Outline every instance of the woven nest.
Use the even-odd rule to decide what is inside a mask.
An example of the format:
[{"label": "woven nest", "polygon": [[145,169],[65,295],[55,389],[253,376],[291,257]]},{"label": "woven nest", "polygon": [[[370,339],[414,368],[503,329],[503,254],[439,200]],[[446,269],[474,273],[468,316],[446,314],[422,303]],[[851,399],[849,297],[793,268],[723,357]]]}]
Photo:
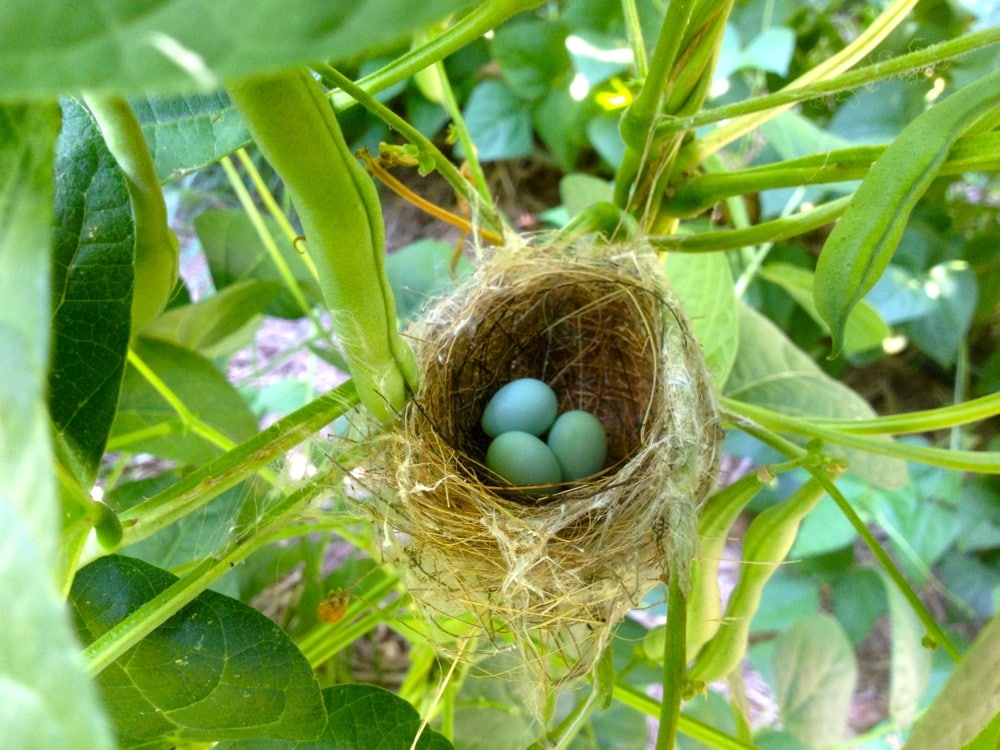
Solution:
[{"label": "woven nest", "polygon": [[[668,288],[655,256],[633,248],[603,247],[597,259],[524,248],[500,250],[455,292],[435,305],[410,332],[424,378],[387,450],[390,491],[380,494],[375,504],[385,557],[399,563],[411,594],[428,610],[476,622],[492,635],[505,633],[544,662],[550,676],[553,650],[560,656],[560,678],[587,672],[606,642],[611,630],[650,588],[670,574],[685,578],[694,553],[697,509],[714,484],[722,433],[704,358],[677,299]],[[559,398],[560,411],[583,408],[600,418],[609,438],[606,470],[587,482],[553,486],[547,496],[529,495],[504,484],[483,465],[489,440],[479,425],[485,404],[501,385],[526,376],[549,382]]]}]

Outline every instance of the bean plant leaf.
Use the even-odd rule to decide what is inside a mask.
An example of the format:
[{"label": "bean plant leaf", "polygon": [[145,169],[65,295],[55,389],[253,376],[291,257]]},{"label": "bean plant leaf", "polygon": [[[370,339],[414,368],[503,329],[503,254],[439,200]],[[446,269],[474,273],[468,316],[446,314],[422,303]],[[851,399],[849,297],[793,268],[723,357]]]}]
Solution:
[{"label": "bean plant leaf", "polygon": [[532,153],[534,142],[530,106],[521,99],[502,81],[490,79],[479,83],[470,94],[464,113],[470,135],[481,161],[491,161],[522,157]]},{"label": "bean plant leaf", "polygon": [[874,285],[889,264],[913,208],[930,185],[954,142],[978,117],[1000,103],[1000,72],[994,72],[952,94],[913,120],[875,163],[825,244],[817,265],[814,295],[817,309],[829,325],[833,336],[833,356],[842,350],[847,317],[854,307]]},{"label": "bean plant leaf", "polygon": [[[238,210],[209,210],[201,213],[194,219],[194,227],[206,256],[215,287],[220,290],[229,285],[242,280],[283,281],[282,276],[266,249],[257,231],[246,212]],[[299,253],[273,220],[265,217],[264,224],[277,247],[280,255],[295,280],[308,307],[317,304],[321,297],[318,284]],[[301,318],[308,313],[290,289],[285,288],[265,308],[268,314],[289,319]]]},{"label": "bean plant leaf", "polygon": [[91,5],[53,0],[8,0],[0,5],[0,93],[8,98],[49,97],[76,90],[111,91],[128,94],[180,92],[215,89],[224,80],[328,59],[347,60],[388,44],[406,42],[411,33],[450,14],[473,5],[472,0],[428,0],[415,4],[407,0],[369,0],[317,3],[312,0],[264,0],[248,4],[242,0],[218,0],[209,4],[187,0],[107,0],[96,13]]},{"label": "bean plant leaf", "polygon": [[996,718],[1000,704],[1000,671],[997,664],[997,656],[1000,652],[1000,615],[996,615],[981,632],[932,705],[921,717],[904,746],[904,750],[939,750],[943,748],[962,748],[973,741]]},{"label": "bean plant leaf", "polygon": [[385,261],[385,270],[396,302],[397,314],[401,320],[411,319],[438,295],[453,287],[456,279],[468,275],[472,269],[472,262],[463,256],[459,258],[453,275],[451,265],[455,250],[453,245],[435,239],[423,239],[392,253]]},{"label": "bean plant leaf", "polygon": [[106,750],[113,746],[92,682],[85,676],[78,646],[71,633],[62,598],[52,573],[56,566],[60,517],[53,471],[49,421],[46,406],[46,368],[49,350],[51,233],[54,193],[52,178],[60,119],[59,107],[52,105],[0,107],[0,362],[0,587],[9,605],[0,608],[0,718],[4,746],[26,750],[44,750],[55,747],[71,750]]},{"label": "bean plant leaf", "polygon": [[205,356],[211,358],[228,355],[245,345],[244,338],[240,333],[249,330],[248,335],[251,339],[271,301],[284,287],[277,281],[242,281],[225,288],[221,292],[191,304],[173,308],[163,313],[143,328],[143,336],[170,342],[182,347],[198,351]]},{"label": "bean plant leaf", "polygon": [[810,747],[824,747],[835,744],[843,738],[857,676],[857,666],[850,642],[837,620],[829,615],[813,615],[799,620],[779,637],[774,654],[777,700],[782,721],[787,730]]},{"label": "bean plant leaf", "polygon": [[167,182],[212,163],[250,142],[250,136],[244,124],[223,90],[211,92],[165,96],[131,97],[130,103],[142,127],[143,133],[154,161],[155,170],[160,181]]},{"label": "bean plant leaf", "polygon": [[[97,680],[122,746],[168,738],[195,741],[268,737],[291,740],[315,740],[326,720],[319,686],[308,662],[286,634],[267,617],[239,601],[207,590],[101,672]],[[87,643],[96,640],[134,611],[176,582],[178,577],[147,563],[117,554],[97,560],[80,570],[69,595],[80,637]]]},{"label": "bean plant leaf", "polygon": [[[824,373],[815,362],[793,344],[770,320],[751,308],[742,305],[739,309],[739,351],[724,390],[725,394],[735,399],[797,417],[870,418],[875,416],[871,406],[857,393]],[[831,454],[848,456],[851,469],[872,484],[880,487],[897,488],[906,485],[907,473],[905,461],[827,444],[826,448]]]},{"label": "bean plant leaf", "polygon": [[372,685],[350,684],[330,687],[323,690],[323,697],[328,715],[325,730],[316,740],[305,742],[293,742],[277,740],[259,740],[225,742],[218,745],[218,750],[368,750],[372,748],[414,748],[418,750],[453,750],[452,744],[438,732],[424,726],[415,745],[413,741],[422,724],[419,714],[408,702],[384,689]]},{"label": "bean plant leaf", "polygon": [[[141,337],[132,345],[137,355],[163,382],[193,415],[234,443],[242,442],[257,433],[257,423],[245,400],[212,363],[195,352],[167,342]],[[175,409],[135,368],[130,366],[126,373],[119,410],[114,423],[109,447],[120,450],[140,451],[194,465],[199,465],[223,453],[222,448],[199,436],[188,434]]]},{"label": "bean plant leaf", "polygon": [[131,308],[134,276],[133,265],[134,234],[130,200],[123,175],[89,112],[74,100],[63,100],[63,128],[57,145],[53,278],[52,357],[49,380],[51,416],[57,432],[66,447],[82,484],[92,484],[105,447],[118,403],[130,333]]},{"label": "bean plant leaf", "polygon": [[497,30],[491,44],[492,54],[512,92],[521,99],[535,101],[544,97],[551,89],[568,82],[571,72],[571,59],[565,43],[570,30],[560,24],[538,19],[507,24]]},{"label": "bean plant leaf", "polygon": [[672,253],[667,256],[664,267],[668,280],[681,298],[718,388],[722,387],[729,375],[736,357],[738,340],[733,334],[737,327],[737,307],[731,270],[727,258],[721,253],[688,254]]}]

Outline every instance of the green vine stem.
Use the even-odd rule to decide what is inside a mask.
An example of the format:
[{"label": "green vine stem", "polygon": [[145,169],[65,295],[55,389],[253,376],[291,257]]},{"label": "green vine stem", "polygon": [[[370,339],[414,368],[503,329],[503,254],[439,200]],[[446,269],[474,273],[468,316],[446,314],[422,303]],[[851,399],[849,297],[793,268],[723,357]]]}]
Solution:
[{"label": "green vine stem", "polygon": [[430,158],[438,172],[461,197],[474,208],[482,220],[494,230],[503,233],[504,227],[483,180],[476,190],[448,157],[444,155],[436,145],[416,128],[372,96],[359,85],[329,65],[316,66],[317,71],[346,93],[356,98],[359,103],[399,133],[410,143],[417,147],[422,154]]},{"label": "green vine stem", "polygon": [[[919,0],[894,0],[867,29],[842,50],[789,84],[784,90],[803,88],[817,81],[830,78],[850,68],[881,43],[910,13]],[[681,151],[676,168],[678,172],[688,171],[725,146],[777,116],[793,105],[789,103],[770,107],[766,111],[758,112],[740,117],[725,125],[716,129],[704,137],[693,141]]]},{"label": "green vine stem", "polygon": [[850,202],[850,195],[826,203],[808,211],[804,211],[785,218],[774,219],[742,229],[713,231],[699,234],[682,234],[652,235],[647,239],[653,247],[662,251],[691,252],[710,252],[739,249],[749,246],[778,241],[803,234],[828,224],[844,213]]},{"label": "green vine stem", "polygon": [[[723,732],[710,725],[681,713],[678,717],[677,729],[681,733],[709,747],[719,750],[757,750],[755,745],[742,741]],[[630,685],[619,681],[613,687],[613,698],[622,704],[653,718],[659,717],[661,713],[661,702]]]},{"label": "green vine stem", "polygon": [[123,536],[120,544],[112,548],[88,549],[81,559],[80,565],[151,536],[206,504],[215,497],[243,481],[305,440],[359,402],[352,380],[348,381],[277,422],[222,456],[209,462],[161,492],[121,513],[120,518],[123,528]]},{"label": "green vine stem", "polygon": [[[530,10],[542,4],[544,0],[493,0],[477,4],[469,13],[458,20],[450,27],[424,44],[397,58],[381,69],[359,80],[357,85],[369,94],[378,92],[408,78],[477,40],[485,34],[516,14]],[[349,108],[361,100],[345,90],[345,94],[333,94],[333,106],[339,111]]]},{"label": "green vine stem", "polygon": [[680,708],[685,690],[687,611],[687,598],[681,587],[679,576],[669,576],[668,587],[668,617],[661,684],[663,690],[655,750],[674,750],[680,714]]},{"label": "green vine stem", "polygon": [[722,401],[725,408],[731,412],[740,415],[774,431],[827,442],[877,454],[962,471],[969,471],[987,474],[1000,474],[1000,452],[986,451],[962,451],[904,444],[863,434],[853,434],[817,424],[812,421],[787,415],[762,407],[723,397]]},{"label": "green vine stem", "polygon": [[[832,498],[883,569],[906,599],[931,638],[945,650],[956,662],[960,660],[960,655],[946,634],[914,591],[895,563],[882,547],[835,484],[826,474],[823,468],[804,464],[804,467]],[[727,420],[733,425],[791,459],[795,459],[807,454],[805,450],[778,435],[766,427],[732,409],[727,405]]]},{"label": "green vine stem", "polygon": [[925,70],[955,58],[1000,42],[1000,27],[992,27],[887,60],[875,63],[811,84],[786,88],[774,93],[720,107],[705,109],[697,113],[685,116],[667,116],[657,126],[657,135],[680,131],[689,131],[714,123],[847,91],[869,85],[874,81],[906,75]]},{"label": "green vine stem", "polygon": [[890,416],[885,416],[864,420],[827,419],[817,418],[810,419],[810,423],[823,427],[854,435],[891,435],[907,434],[944,429],[983,420],[1000,414],[1000,393],[994,393],[986,396],[945,407]]},{"label": "green vine stem", "polygon": [[172,585],[133,612],[87,647],[83,652],[87,670],[92,675],[97,674],[135,645],[253,552],[279,539],[286,538],[283,522],[298,516],[304,506],[342,471],[340,462],[330,462],[324,471],[268,509],[255,525],[255,529],[239,535],[221,551],[201,561]]},{"label": "green vine stem", "polygon": [[179,271],[179,244],[168,224],[166,205],[152,159],[137,117],[124,97],[91,95],[84,96],[84,101],[100,128],[106,144],[124,175],[131,206],[134,229],[134,279],[131,312],[133,336],[164,309],[176,284]]},{"label": "green vine stem", "polygon": [[[678,185],[664,211],[682,218],[699,214],[727,197],[750,194],[769,189],[796,187],[861,179],[867,174],[871,166],[885,151],[887,145],[852,147],[730,172],[706,172]],[[1000,133],[989,133],[959,139],[938,171],[937,175],[953,175],[971,171],[1000,170]]]}]

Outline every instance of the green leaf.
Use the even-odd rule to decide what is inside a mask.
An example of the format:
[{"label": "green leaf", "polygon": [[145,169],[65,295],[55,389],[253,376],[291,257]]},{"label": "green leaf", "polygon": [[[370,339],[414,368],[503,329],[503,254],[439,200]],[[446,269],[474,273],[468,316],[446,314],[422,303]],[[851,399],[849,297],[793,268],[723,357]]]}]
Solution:
[{"label": "green leaf", "polygon": [[89,486],[94,480],[114,418],[123,377],[130,332],[133,280],[133,225],[130,200],[122,174],[89,112],[74,100],[63,101],[63,127],[57,146],[53,278],[52,357],[49,379],[51,417],[58,434],[66,446],[81,484]]},{"label": "green leaf", "polygon": [[935,177],[955,140],[978,118],[1000,102],[1000,70],[960,89],[913,120],[875,163],[827,240],[817,263],[815,297],[817,309],[830,326],[833,337],[833,356],[842,348],[846,320],[852,309],[870,290],[888,266],[912,211]]},{"label": "green leaf", "polygon": [[527,156],[533,151],[534,143],[531,115],[529,105],[515,95],[507,85],[500,81],[489,79],[477,84],[470,95],[464,110],[466,124],[480,160],[485,162]]},{"label": "green leaf", "polygon": [[328,718],[325,730],[316,740],[308,742],[267,741],[260,739],[220,743],[217,750],[370,750],[374,748],[415,748],[419,750],[453,750],[452,744],[436,731],[424,726],[417,743],[413,746],[413,740],[421,726],[420,715],[407,701],[379,687],[371,685],[351,684],[328,687],[322,691]]},{"label": "green leaf", "polygon": [[883,570],[877,569],[888,596],[891,632],[891,651],[889,709],[890,718],[903,730],[907,731],[913,724],[921,699],[926,691],[930,680],[932,661],[932,650],[922,644],[927,632],[898,588]]},{"label": "green leaf", "polygon": [[[880,348],[883,341],[892,335],[892,330],[871,305],[862,299],[846,321],[844,344],[845,355],[849,356]],[[783,288],[818,324],[829,332],[829,327],[817,311],[813,297],[814,274],[806,269],[784,263],[769,263],[762,268],[759,276]]]},{"label": "green leaf", "polygon": [[1000,700],[1000,671],[997,667],[997,656],[1000,652],[1000,614],[983,629],[935,701],[921,717],[902,750],[940,750],[944,748],[961,748],[975,739],[990,723],[995,721]]},{"label": "green leaf", "polygon": [[232,284],[216,294],[191,304],[167,310],[143,328],[143,336],[169,342],[181,347],[197,351],[209,358],[229,355],[244,345],[245,329],[253,331],[258,327],[266,310],[273,299],[284,288],[279,282],[249,280]]},{"label": "green leaf", "polygon": [[0,106],[0,360],[0,587],[10,606],[0,607],[0,718],[4,745],[21,750],[46,750],[55,747],[71,750],[107,750],[113,746],[93,685],[84,675],[83,665],[53,573],[57,566],[60,517],[53,474],[49,419],[46,410],[46,368],[49,348],[51,228],[52,224],[54,149],[60,121],[59,107],[54,105]]},{"label": "green leaf", "polygon": [[877,572],[870,568],[851,568],[836,580],[831,587],[830,592],[834,614],[845,629],[852,643],[858,646],[866,639],[878,620],[887,612],[887,603],[884,585]]},{"label": "green leaf", "polygon": [[599,203],[609,203],[613,201],[613,186],[606,180],[586,173],[573,173],[565,176],[560,180],[559,191],[561,200],[569,216],[573,217],[593,205]]},{"label": "green leaf", "polygon": [[[826,375],[809,357],[795,346],[772,322],[756,311],[744,305],[739,308],[739,349],[733,368],[725,387],[725,394],[735,399],[799,417],[870,418],[875,415],[869,404],[850,388]],[[848,456],[850,468],[874,485],[882,487],[902,487],[907,481],[906,463],[901,460],[829,445],[826,449],[832,454]]]},{"label": "green leaf", "polygon": [[534,102],[544,97],[550,90],[568,82],[571,71],[571,59],[565,43],[570,31],[559,23],[537,19],[506,24],[497,29],[491,44],[491,51],[511,91],[519,98]]},{"label": "green leaf", "polygon": [[930,308],[926,313],[907,324],[904,329],[913,342],[945,369],[954,365],[960,347],[969,329],[978,301],[978,286],[975,273],[965,261],[955,261],[935,266],[930,269],[922,286],[930,301]]},{"label": "green leaf", "polygon": [[843,738],[857,676],[857,666],[850,642],[836,619],[828,615],[813,615],[800,620],[779,637],[774,654],[774,666],[776,677],[776,695],[783,724],[788,731],[810,747],[823,747],[834,744]]},{"label": "green leaf", "polygon": [[[264,246],[249,217],[242,210],[209,210],[201,213],[194,219],[194,227],[206,256],[215,287],[220,290],[234,282],[247,280],[270,281],[283,281],[282,277]],[[308,304],[315,305],[322,297],[316,280],[298,252],[273,220],[265,217],[265,224],[276,243],[281,256],[290,270]],[[286,288],[267,307],[267,314],[290,319],[298,318],[308,314]]]},{"label": "green leaf", "polygon": [[[323,727],[324,714],[319,686],[306,659],[282,630],[266,616],[238,601],[207,590],[98,675],[98,682],[122,744],[166,738],[203,741],[265,737],[294,740],[314,739]],[[79,571],[70,594],[78,631],[86,644],[95,641],[129,614],[177,581],[175,576],[145,562],[115,554],[95,561]]]},{"label": "green leaf", "polygon": [[716,386],[720,389],[728,378],[736,357],[739,341],[737,335],[737,308],[731,270],[727,258],[721,253],[688,254],[680,253],[669,253],[664,264],[664,268],[669,281],[681,298],[715,380]]},{"label": "green leaf", "polygon": [[161,182],[167,182],[212,163],[250,142],[250,136],[245,126],[223,90],[213,92],[157,97],[134,96],[129,101],[142,127],[143,133],[153,158],[157,175]]},{"label": "green leaf", "polygon": [[264,0],[250,4],[239,0],[218,0],[209,4],[170,0],[107,0],[97,14],[90,5],[52,0],[8,0],[0,5],[0,93],[7,98],[42,97],[83,89],[131,94],[182,92],[215,88],[221,81],[300,65],[319,59],[347,60],[388,44],[407,41],[412,32],[473,4],[472,0],[425,0],[415,5],[407,0],[360,0],[356,2],[315,3],[311,0]]},{"label": "green leaf", "polygon": [[472,271],[472,263],[463,256],[459,257],[454,277],[450,268],[455,251],[454,245],[432,239],[424,239],[411,244],[389,255],[385,262],[385,271],[395,298],[398,317],[403,320],[411,319],[440,294],[454,287],[456,280],[465,276]]},{"label": "green leaf", "polygon": [[[246,402],[218,369],[197,353],[166,342],[141,337],[134,345],[135,352],[190,410],[197,417],[237,444],[257,434],[258,426]],[[113,426],[111,445],[117,450],[140,451],[194,465],[198,465],[223,453],[222,449],[195,435],[182,433],[183,428],[174,409],[131,365],[126,373],[119,410]],[[167,435],[135,435],[134,433],[158,427],[168,429]]]}]

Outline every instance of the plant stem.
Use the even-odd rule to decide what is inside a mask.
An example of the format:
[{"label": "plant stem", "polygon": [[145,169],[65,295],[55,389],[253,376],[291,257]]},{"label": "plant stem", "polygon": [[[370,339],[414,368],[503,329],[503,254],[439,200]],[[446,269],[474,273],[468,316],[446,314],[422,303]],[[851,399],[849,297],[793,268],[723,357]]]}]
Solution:
[{"label": "plant stem", "polygon": [[[881,43],[905,18],[919,0],[894,0],[861,35],[842,50],[789,84],[783,91],[803,88],[817,81],[830,78],[850,68]],[[696,140],[682,150],[678,166],[682,170],[690,169],[738,138],[777,116],[790,107],[792,103],[772,105],[765,111],[742,116]]]},{"label": "plant stem", "polygon": [[[497,214],[480,168],[479,173],[480,178],[475,189],[452,162],[437,147],[433,142],[405,120],[373,97],[357,84],[332,67],[320,64],[317,69],[345,92],[356,98],[358,102],[393,128],[423,153],[432,159],[438,172],[464,200],[474,207],[485,222],[496,231],[502,232],[504,227]],[[452,113],[457,128],[461,115],[456,104]],[[447,95],[451,90],[446,78],[442,77],[443,88]],[[474,153],[470,139],[467,144],[467,154]],[[458,132],[468,134],[463,125]],[[471,156],[470,167],[474,161],[478,168],[478,162]]]},{"label": "plant stem", "polygon": [[843,214],[850,202],[850,196],[831,201],[809,211],[801,212],[790,217],[771,220],[743,229],[725,230],[688,235],[652,235],[647,239],[654,248],[663,251],[690,252],[709,252],[738,249],[743,247],[781,240],[800,235],[830,223]]},{"label": "plant stem", "polygon": [[687,599],[680,585],[679,576],[671,575],[668,584],[668,619],[661,686],[663,691],[656,744],[656,750],[674,750],[685,680],[686,657],[685,652]]},{"label": "plant stem", "polygon": [[681,131],[689,131],[709,124],[804,101],[819,98],[869,85],[875,81],[923,70],[929,67],[982,48],[1000,42],[1000,27],[993,27],[955,39],[943,42],[885,61],[875,63],[817,82],[795,87],[786,87],[777,92],[752,99],[714,108],[706,109],[692,115],[667,118],[657,126],[657,134]]},{"label": "plant stem", "polygon": [[897,415],[877,417],[865,420],[825,419],[816,418],[809,420],[814,424],[849,434],[864,435],[906,434],[932,431],[983,420],[1000,414],[1000,393],[994,393],[983,397],[946,407]]},{"label": "plant stem", "polygon": [[221,493],[243,481],[264,466],[307,439],[318,430],[359,402],[352,380],[347,382],[287,416],[227,453],[197,469],[163,491],[121,513],[120,517],[124,531],[120,545],[112,549],[93,550],[81,560],[81,564],[147,538],[206,504]]},{"label": "plant stem", "polygon": [[[492,0],[477,5],[468,13],[443,32],[426,43],[396,58],[383,68],[359,80],[358,84],[365,92],[376,93],[406,79],[475,41],[510,17],[541,5],[544,0]],[[333,95],[333,106],[339,111],[349,108],[359,101],[354,94]]]},{"label": "plant stem", "polygon": [[[127,355],[128,361],[172,408],[177,414],[180,419],[184,429],[205,440],[224,451],[230,451],[235,447],[236,443],[213,427],[207,424],[194,415],[173,391],[139,356],[134,350],[130,348]],[[272,484],[274,480],[273,475],[264,475]]]},{"label": "plant stem", "polygon": [[635,0],[622,0],[623,15],[625,23],[626,34],[632,51],[637,79],[645,80],[648,76],[649,66],[641,25]]},{"label": "plant stem", "polygon": [[321,491],[331,475],[341,471],[337,464],[331,462],[323,475],[311,479],[306,485],[291,493],[267,511],[260,521],[259,530],[240,535],[218,554],[205,558],[172,585],[134,611],[83,650],[87,669],[91,675],[96,675],[203,592],[213,583],[256,550],[272,542],[276,526],[279,535],[282,520],[289,518],[300,512],[301,507]]},{"label": "plant stem", "polygon": [[721,402],[732,412],[748,417],[768,429],[809,438],[819,438],[828,442],[876,454],[963,471],[970,471],[988,474],[1000,474],[1000,452],[982,451],[957,451],[905,444],[863,435],[851,434],[819,425],[810,420],[793,417],[758,406],[724,397]]}]

